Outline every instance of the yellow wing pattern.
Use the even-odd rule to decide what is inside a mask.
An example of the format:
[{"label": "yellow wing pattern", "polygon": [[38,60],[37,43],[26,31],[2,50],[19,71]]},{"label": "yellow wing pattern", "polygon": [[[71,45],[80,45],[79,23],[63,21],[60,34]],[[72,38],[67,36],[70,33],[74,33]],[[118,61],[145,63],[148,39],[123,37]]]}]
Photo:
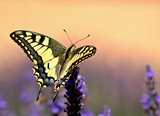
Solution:
[{"label": "yellow wing pattern", "polygon": [[90,57],[94,55],[96,51],[96,48],[93,46],[86,45],[88,46],[83,46],[73,51],[73,53],[71,55],[71,59],[65,64],[63,64],[61,69],[59,73],[59,78],[58,80],[61,85],[57,86],[55,89],[56,92],[56,89],[59,90],[59,88],[64,86],[66,81],[69,79],[71,71],[81,62]]},{"label": "yellow wing pattern", "polygon": [[10,34],[11,38],[22,48],[29,58],[33,63],[33,67],[34,75],[37,79],[37,81],[40,85],[40,88],[39,95],[42,88],[43,87],[45,87],[51,84],[54,84],[56,80],[57,82],[56,67],[59,62],[63,62],[64,61],[59,61],[60,59],[62,60],[61,55],[64,54],[66,48],[61,44],[55,40],[51,38],[41,34],[34,32],[19,30],[21,31],[16,31]]}]

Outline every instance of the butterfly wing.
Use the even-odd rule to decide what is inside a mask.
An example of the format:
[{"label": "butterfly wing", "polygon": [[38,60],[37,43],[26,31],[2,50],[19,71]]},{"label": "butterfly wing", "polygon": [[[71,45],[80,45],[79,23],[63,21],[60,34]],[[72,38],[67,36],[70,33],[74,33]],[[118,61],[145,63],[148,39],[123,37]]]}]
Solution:
[{"label": "butterfly wing", "polygon": [[[39,94],[41,93],[41,90],[43,86],[45,86],[44,87],[54,83],[57,79],[56,70],[56,66],[60,63],[58,62],[63,62],[61,57],[64,53],[66,48],[61,44],[55,40],[49,37],[35,32],[20,30],[19,30],[10,34],[10,37],[22,48],[34,65],[33,66],[34,75],[37,79],[37,81],[40,85],[40,89]],[[39,98],[39,95],[38,96]]]},{"label": "butterfly wing", "polygon": [[63,70],[60,70],[59,79],[58,78],[59,86],[56,86],[58,87],[54,89],[56,90],[60,90],[58,89],[66,84],[65,83],[69,78],[71,74],[71,71],[81,62],[90,57],[94,55],[96,51],[96,48],[94,46],[86,45],[88,46],[83,46],[73,51],[72,54],[71,58],[67,63],[63,65],[65,67],[61,68]]}]

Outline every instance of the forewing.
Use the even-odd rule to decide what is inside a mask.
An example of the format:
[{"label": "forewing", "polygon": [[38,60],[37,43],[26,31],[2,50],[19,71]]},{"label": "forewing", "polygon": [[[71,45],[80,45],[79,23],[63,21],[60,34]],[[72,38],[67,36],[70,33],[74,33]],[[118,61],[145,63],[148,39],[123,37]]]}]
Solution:
[{"label": "forewing", "polygon": [[69,61],[68,65],[69,71],[73,70],[78,64],[86,59],[87,59],[95,54],[96,50],[96,47],[88,45],[87,46],[83,46],[75,50],[72,55],[72,59]]},{"label": "forewing", "polygon": [[55,40],[49,37],[35,32],[20,30],[19,30],[10,34],[11,38],[22,48],[34,65],[33,66],[34,74],[37,79],[37,81],[40,85],[41,87],[45,85],[47,86],[50,84],[48,83],[53,81],[53,83],[57,80],[56,71],[56,67],[59,62],[60,62],[62,54],[64,54],[66,48],[61,44]]},{"label": "forewing", "polygon": [[[87,59],[95,54],[96,50],[97,49],[93,46],[87,45],[88,46],[83,46],[77,49],[72,53],[72,57],[71,59],[67,64],[66,68],[64,70],[66,71],[61,71],[64,73],[61,73],[59,79],[58,78],[59,82],[61,82],[61,87],[64,86],[66,81],[68,80],[72,70],[81,62],[85,60],[86,59]],[[57,89],[59,89],[58,87]]]}]

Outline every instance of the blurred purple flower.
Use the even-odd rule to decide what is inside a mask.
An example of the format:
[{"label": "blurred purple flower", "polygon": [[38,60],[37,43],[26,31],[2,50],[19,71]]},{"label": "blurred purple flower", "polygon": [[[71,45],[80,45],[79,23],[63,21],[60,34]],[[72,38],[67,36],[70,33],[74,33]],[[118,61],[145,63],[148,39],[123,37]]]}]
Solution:
[{"label": "blurred purple flower", "polygon": [[26,73],[25,71],[24,77],[25,81],[32,83],[32,82],[36,81],[36,79],[33,74],[33,71],[27,71]]},{"label": "blurred purple flower", "polygon": [[53,104],[53,102],[54,101],[50,100],[48,102],[49,109],[52,114],[56,114],[60,113],[60,109],[57,105],[57,108],[55,104]]},{"label": "blurred purple flower", "polygon": [[155,96],[156,103],[160,104],[160,94],[159,94]]},{"label": "blurred purple flower", "polygon": [[97,116],[112,116],[111,111],[111,110],[108,106],[104,106],[102,113]]},{"label": "blurred purple flower", "polygon": [[145,110],[149,110],[150,106],[149,101],[149,96],[147,94],[143,95],[143,96],[140,101],[141,101],[141,102],[143,105],[143,109]]},{"label": "blurred purple flower", "polygon": [[8,108],[8,104],[6,100],[0,95],[0,116],[16,116],[14,113],[9,111]]},{"label": "blurred purple flower", "polygon": [[154,72],[151,70],[149,65],[146,66],[146,72],[147,70],[146,76],[148,79],[152,79],[154,76]]},{"label": "blurred purple flower", "polygon": [[[27,85],[24,86],[22,90],[22,91],[19,96],[19,100],[22,104],[21,109],[22,107],[21,112],[22,114],[20,115],[29,116],[44,116],[45,112],[45,108],[44,103],[46,99],[42,97],[38,100],[40,101],[35,102],[35,97],[37,96],[34,96],[38,94],[34,92],[33,84],[35,77],[33,76],[33,72],[29,71],[31,72],[26,72],[24,76],[24,80],[27,81]],[[32,85],[29,85],[30,84]]]},{"label": "blurred purple flower", "polygon": [[20,101],[24,104],[28,103],[28,102],[32,101],[33,95],[32,96],[31,92],[25,91],[21,93],[19,97]]},{"label": "blurred purple flower", "polygon": [[48,100],[49,112],[50,110],[51,114],[55,115],[59,115],[62,114],[63,109],[65,108],[65,104],[63,102],[61,98],[57,99],[53,104],[53,100]]},{"label": "blurred purple flower", "polygon": [[141,100],[141,103],[147,103],[149,100],[149,96],[146,94],[144,94]]},{"label": "blurred purple flower", "polygon": [[5,99],[1,96],[0,97],[0,109],[3,110],[7,109],[8,108],[8,104]]},{"label": "blurred purple flower", "polygon": [[60,107],[59,107],[55,105],[54,105],[51,107],[50,108],[51,113],[55,114],[59,114],[61,112]]},{"label": "blurred purple flower", "polygon": [[94,116],[93,112],[89,111],[85,112],[83,112],[82,111],[81,116]]},{"label": "blurred purple flower", "polygon": [[[43,100],[38,103],[36,105],[35,103],[30,106],[31,110],[30,108],[31,116],[44,116],[45,114],[45,105]],[[41,100],[41,99],[40,98],[40,100]]]}]

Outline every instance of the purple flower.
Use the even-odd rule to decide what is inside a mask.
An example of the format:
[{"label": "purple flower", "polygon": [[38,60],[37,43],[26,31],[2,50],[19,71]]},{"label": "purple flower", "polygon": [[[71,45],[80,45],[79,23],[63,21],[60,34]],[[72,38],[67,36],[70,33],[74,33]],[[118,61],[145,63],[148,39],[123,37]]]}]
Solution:
[{"label": "purple flower", "polygon": [[160,101],[160,96],[155,89],[155,84],[154,73],[151,69],[149,65],[146,66],[146,72],[147,70],[146,75],[147,79],[146,81],[146,85],[147,93],[144,95],[143,96],[141,99],[141,103],[143,104],[143,108],[145,112],[146,116],[154,116],[152,115],[156,116],[160,115],[159,109]]},{"label": "purple flower", "polygon": [[0,116],[17,116],[12,112],[11,112],[6,108],[8,108],[8,104],[6,100],[1,96],[0,97]]},{"label": "purple flower", "polygon": [[31,93],[26,91],[25,91],[21,93],[19,98],[22,103],[24,104],[29,102],[32,101],[32,97],[33,97]]},{"label": "purple flower", "polygon": [[140,103],[145,103],[149,102],[149,96],[147,94],[143,95],[143,96],[140,101],[142,102]]},{"label": "purple flower", "polygon": [[62,101],[62,99],[58,98],[60,99],[57,99],[53,104],[53,101],[51,100],[48,101],[49,111],[54,115],[56,115],[61,114],[65,106],[65,105]]},{"label": "purple flower", "polygon": [[61,110],[60,109],[60,108],[54,105],[50,108],[50,111],[54,114],[59,114]]},{"label": "purple flower", "polygon": [[58,99],[56,102],[57,106],[61,107],[62,108],[66,107],[65,106],[65,105],[62,100],[63,99]]},{"label": "purple flower", "polygon": [[34,103],[28,107],[32,108],[30,109],[31,115],[32,116],[44,116],[44,112],[45,114],[44,110],[45,111],[44,101],[42,101],[36,104]]},{"label": "purple flower", "polygon": [[79,70],[78,66],[77,68],[76,66],[73,70],[69,79],[66,83],[65,86],[66,92],[64,96],[66,98],[67,98],[68,101],[64,103],[67,105],[67,106],[64,111],[69,115],[67,116],[79,116],[81,115],[80,112],[82,105],[81,101],[82,101],[83,96],[81,95],[83,95],[83,91],[82,87],[83,83],[81,83],[82,81],[80,78],[82,77],[78,76]]},{"label": "purple flower", "polygon": [[154,76],[154,72],[151,70],[149,65],[147,65],[146,68],[147,71],[146,76],[148,79],[152,79]]},{"label": "purple flower", "polygon": [[31,83],[35,81],[36,79],[33,74],[33,71],[27,71],[26,73],[25,71],[24,77],[25,81],[30,82]]},{"label": "purple flower", "polygon": [[102,113],[97,116],[112,116],[111,111],[111,110],[108,106],[104,106]]},{"label": "purple flower", "polygon": [[93,112],[89,111],[85,112],[82,112],[81,115],[84,116],[94,116]]},{"label": "purple flower", "polygon": [[143,105],[143,109],[145,110],[149,110],[150,106],[149,101],[149,96],[147,94],[143,95],[143,96],[140,101],[141,101],[141,102]]},{"label": "purple flower", "polygon": [[5,99],[2,98],[2,96],[0,96],[0,109],[4,110],[8,108],[8,104]]},{"label": "purple flower", "polygon": [[155,99],[156,103],[160,104],[160,94],[159,94],[155,96]]},{"label": "purple flower", "polygon": [[148,103],[144,103],[143,105],[143,109],[147,111],[148,109],[149,111],[150,106],[149,101]]},{"label": "purple flower", "polygon": [[50,100],[48,101],[49,111],[54,114],[58,114],[60,112],[60,108],[57,106],[56,108],[56,105],[54,105],[52,100]]},{"label": "purple flower", "polygon": [[[79,84],[77,88],[78,88],[80,92],[83,92],[83,87],[81,86],[86,86],[86,85],[84,81],[85,78],[80,79],[82,78],[77,78],[77,81]],[[77,76],[82,77],[80,75]]]}]

